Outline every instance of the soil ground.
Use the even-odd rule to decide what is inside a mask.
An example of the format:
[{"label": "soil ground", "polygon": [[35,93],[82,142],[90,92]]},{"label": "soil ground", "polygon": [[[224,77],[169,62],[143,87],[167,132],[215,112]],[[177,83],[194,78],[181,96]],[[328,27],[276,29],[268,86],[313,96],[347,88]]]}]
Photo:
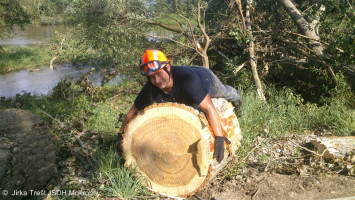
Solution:
[{"label": "soil ground", "polygon": [[[289,136],[279,139],[263,138],[259,137],[255,142],[254,149],[250,152],[245,165],[238,170],[238,172],[231,176],[226,172],[210,182],[203,188],[193,196],[186,198],[189,200],[201,199],[208,200],[264,199],[346,199],[355,199],[355,177],[353,173],[354,165],[349,159],[333,161],[324,159],[318,156],[310,143],[311,140],[319,136],[313,135],[306,136]],[[233,166],[237,160],[233,163],[229,163],[226,168]]]},{"label": "soil ground", "polygon": [[313,175],[305,177],[296,174],[290,175],[266,172],[259,173],[257,168],[247,168],[246,174],[248,174],[240,180],[232,180],[222,181],[216,179],[211,182],[203,189],[193,196],[188,198],[188,200],[199,199],[231,200],[242,199],[317,199],[332,199],[349,197],[346,199],[355,199],[355,178],[350,176],[338,175],[330,175],[326,176],[322,175]]}]

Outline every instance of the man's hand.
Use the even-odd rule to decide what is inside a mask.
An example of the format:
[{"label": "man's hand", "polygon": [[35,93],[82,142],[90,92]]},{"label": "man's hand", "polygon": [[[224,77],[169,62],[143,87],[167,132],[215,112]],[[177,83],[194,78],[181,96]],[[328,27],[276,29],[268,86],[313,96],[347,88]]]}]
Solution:
[{"label": "man's hand", "polygon": [[224,141],[228,142],[227,143],[227,144],[231,144],[231,143],[226,137],[216,136],[215,135],[215,140],[214,153],[213,157],[216,158],[217,158],[218,163],[220,163],[224,157],[224,150],[225,152],[224,145]]}]

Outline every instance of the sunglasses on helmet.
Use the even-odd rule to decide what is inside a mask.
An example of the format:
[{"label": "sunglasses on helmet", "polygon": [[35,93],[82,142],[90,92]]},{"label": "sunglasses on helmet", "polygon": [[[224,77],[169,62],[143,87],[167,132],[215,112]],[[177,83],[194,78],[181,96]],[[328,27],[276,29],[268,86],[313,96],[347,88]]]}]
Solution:
[{"label": "sunglasses on helmet", "polygon": [[144,64],[140,67],[141,74],[146,76],[149,75],[150,75],[156,72],[162,68],[167,64],[169,63],[165,61],[164,62],[156,61],[151,61],[149,62],[148,62]]}]

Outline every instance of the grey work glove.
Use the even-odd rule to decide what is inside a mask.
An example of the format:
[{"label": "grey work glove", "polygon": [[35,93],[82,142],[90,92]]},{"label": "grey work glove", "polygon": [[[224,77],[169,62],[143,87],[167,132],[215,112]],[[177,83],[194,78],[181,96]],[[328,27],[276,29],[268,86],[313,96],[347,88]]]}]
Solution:
[{"label": "grey work glove", "polygon": [[224,145],[224,141],[228,142],[227,143],[227,144],[231,144],[231,142],[225,137],[220,136],[216,136],[215,139],[214,153],[213,158],[217,158],[217,162],[219,163],[223,160],[224,156],[224,150],[225,152]]}]

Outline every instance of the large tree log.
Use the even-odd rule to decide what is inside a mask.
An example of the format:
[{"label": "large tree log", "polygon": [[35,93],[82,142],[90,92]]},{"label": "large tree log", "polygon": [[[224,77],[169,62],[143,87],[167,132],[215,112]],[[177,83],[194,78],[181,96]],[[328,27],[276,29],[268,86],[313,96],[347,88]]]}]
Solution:
[{"label": "large tree log", "polygon": [[154,192],[164,196],[175,197],[186,197],[195,193],[210,180],[214,178],[219,171],[233,158],[242,138],[240,131],[239,123],[233,110],[233,106],[224,99],[212,99],[221,119],[222,127],[226,137],[232,142],[230,146],[225,143],[226,147],[225,156],[220,164],[213,158],[214,146],[214,137],[211,129],[203,113],[193,108],[182,104],[170,103],[153,104],[140,113],[133,119],[129,123],[126,127],[123,137],[123,152],[126,166],[136,166],[138,171],[148,178],[150,185],[146,186]]}]

